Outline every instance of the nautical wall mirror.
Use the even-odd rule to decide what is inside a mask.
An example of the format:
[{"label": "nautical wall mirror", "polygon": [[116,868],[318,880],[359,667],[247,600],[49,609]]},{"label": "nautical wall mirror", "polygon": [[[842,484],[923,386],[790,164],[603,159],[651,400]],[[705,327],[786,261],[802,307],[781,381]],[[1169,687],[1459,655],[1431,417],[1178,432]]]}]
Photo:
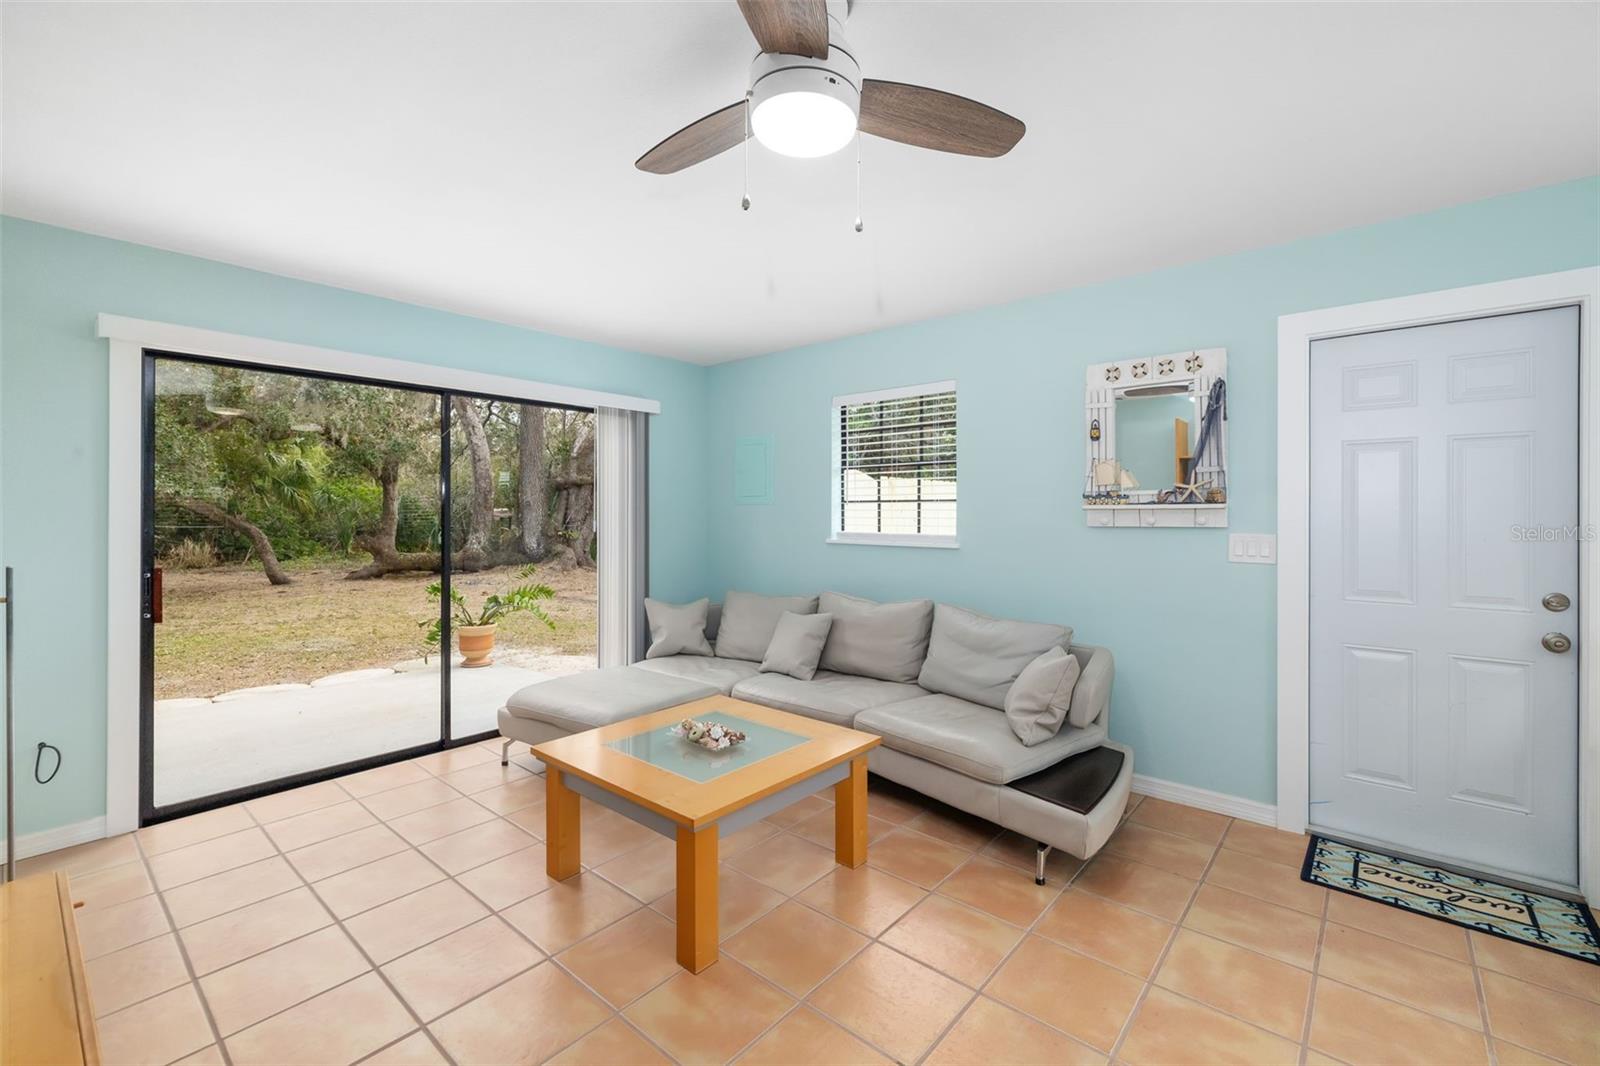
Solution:
[{"label": "nautical wall mirror", "polygon": [[1216,348],[1090,365],[1086,371],[1086,464],[1082,497],[1087,523],[1091,528],[1226,527],[1228,523],[1226,349]]}]

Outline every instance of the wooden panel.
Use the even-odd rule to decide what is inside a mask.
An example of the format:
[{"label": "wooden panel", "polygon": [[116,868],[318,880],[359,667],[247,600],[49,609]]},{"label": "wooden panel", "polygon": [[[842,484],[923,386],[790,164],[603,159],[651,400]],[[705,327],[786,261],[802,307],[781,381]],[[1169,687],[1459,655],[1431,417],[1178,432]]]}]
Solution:
[{"label": "wooden panel", "polygon": [[867,761],[865,757],[859,757],[852,761],[850,776],[835,785],[835,827],[836,861],[841,865],[853,868],[858,867],[866,861],[867,849]]},{"label": "wooden panel", "polygon": [[562,771],[550,766],[546,772],[547,873],[552,879],[563,880],[578,873],[581,865],[580,825],[580,797],[564,784]]},{"label": "wooden panel", "polygon": [[813,58],[826,58],[829,50],[829,38],[826,0],[738,0],[738,4],[752,33],[763,52],[805,56]]},{"label": "wooden panel", "polygon": [[98,1044],[65,874],[43,874],[19,880],[0,889],[0,1062],[46,1066],[100,1063]]},{"label": "wooden panel", "polygon": [[703,161],[742,143],[746,139],[747,125],[744,99],[698,119],[663,140],[640,157],[635,164],[638,169],[657,174],[672,174]]},{"label": "wooden panel", "polygon": [[711,825],[698,830],[680,825],[677,832],[676,873],[676,895],[677,961],[690,972],[699,973],[718,960],[718,826]]},{"label": "wooden panel", "polygon": [[970,156],[999,157],[1010,151],[1026,132],[1023,122],[994,108],[954,94],[920,86],[866,78],[862,86],[859,127],[865,133],[916,146]]},{"label": "wooden panel", "polygon": [[[827,769],[862,755],[880,743],[879,737],[725,696],[714,696],[532,746],[534,755],[547,764],[617,793],[683,826],[702,827],[737,809]],[[657,729],[664,729],[686,717],[695,717],[719,711],[807,737],[809,741],[707,782],[697,782],[606,746],[609,742]]]}]

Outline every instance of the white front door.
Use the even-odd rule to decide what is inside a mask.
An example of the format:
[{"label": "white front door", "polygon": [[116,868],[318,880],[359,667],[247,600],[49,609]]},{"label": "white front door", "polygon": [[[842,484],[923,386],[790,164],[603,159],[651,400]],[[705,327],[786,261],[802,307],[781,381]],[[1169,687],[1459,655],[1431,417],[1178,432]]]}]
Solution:
[{"label": "white front door", "polygon": [[1550,633],[1576,640],[1578,607],[1578,308],[1568,307],[1321,340],[1311,345],[1310,825],[1332,835],[1538,882],[1574,887],[1578,879],[1578,653]]}]

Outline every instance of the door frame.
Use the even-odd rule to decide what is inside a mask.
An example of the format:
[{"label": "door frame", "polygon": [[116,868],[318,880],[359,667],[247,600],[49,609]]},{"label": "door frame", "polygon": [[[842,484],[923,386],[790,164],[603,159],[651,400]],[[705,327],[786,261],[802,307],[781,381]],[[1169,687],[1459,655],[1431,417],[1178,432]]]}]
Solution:
[{"label": "door frame", "polygon": [[549,405],[585,408],[609,407],[658,414],[662,408],[658,400],[385,357],[361,354],[102,313],[97,318],[97,335],[108,342],[107,446],[108,450],[106,612],[106,759],[104,837],[137,830],[140,821],[142,662],[144,475],[144,353],[148,349],[279,371],[314,374]]},{"label": "door frame", "polygon": [[[1579,306],[1579,525],[1586,532],[1594,527],[1600,495],[1600,393],[1590,362],[1600,345],[1595,313],[1600,307],[1600,268],[1585,268],[1279,316],[1278,327],[1277,801],[1277,828],[1304,833],[1308,822],[1309,764],[1310,359],[1312,342],[1327,338],[1572,305]],[[1579,671],[1579,888],[1592,905],[1600,902],[1600,773],[1584,772],[1600,764],[1600,701],[1594,655],[1585,654],[1591,636],[1597,632],[1592,619],[1600,610],[1600,585],[1595,568],[1600,559],[1587,536],[1580,536],[1578,633]]]}]

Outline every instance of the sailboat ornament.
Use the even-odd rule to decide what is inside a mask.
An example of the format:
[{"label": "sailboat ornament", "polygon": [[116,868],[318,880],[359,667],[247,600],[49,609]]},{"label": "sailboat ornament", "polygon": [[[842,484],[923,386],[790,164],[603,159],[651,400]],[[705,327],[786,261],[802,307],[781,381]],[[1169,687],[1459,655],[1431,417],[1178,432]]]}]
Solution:
[{"label": "sailboat ornament", "polygon": [[1097,502],[1111,504],[1123,502],[1126,498],[1128,491],[1139,488],[1139,483],[1132,472],[1115,459],[1096,461],[1093,468],[1093,494],[1087,498],[1089,502]]}]

